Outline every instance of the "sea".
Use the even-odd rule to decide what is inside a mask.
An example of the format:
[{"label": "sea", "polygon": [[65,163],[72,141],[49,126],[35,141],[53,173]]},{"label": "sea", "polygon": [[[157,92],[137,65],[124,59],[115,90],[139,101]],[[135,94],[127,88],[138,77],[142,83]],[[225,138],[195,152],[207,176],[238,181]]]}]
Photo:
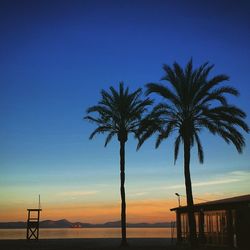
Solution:
[{"label": "sea", "polygon": [[[40,227],[39,236],[40,239],[55,239],[78,238],[121,238],[121,229],[119,228],[58,228],[49,229],[41,228]],[[127,237],[130,238],[172,238],[171,228],[127,228]],[[7,239],[17,240],[18,239],[26,239],[26,229],[0,229],[0,240]],[[176,238],[176,232],[173,232],[173,237]]]}]

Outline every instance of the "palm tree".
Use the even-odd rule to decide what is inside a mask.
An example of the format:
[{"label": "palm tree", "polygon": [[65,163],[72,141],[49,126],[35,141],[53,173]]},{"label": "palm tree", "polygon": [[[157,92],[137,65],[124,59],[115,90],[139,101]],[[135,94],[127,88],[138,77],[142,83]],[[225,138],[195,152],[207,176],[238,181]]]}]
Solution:
[{"label": "palm tree", "polygon": [[130,93],[128,87],[124,89],[124,84],[121,82],[119,86],[119,91],[117,91],[112,87],[110,87],[110,91],[108,92],[104,90],[101,91],[101,99],[97,105],[91,107],[87,110],[87,114],[96,113],[96,117],[91,116],[89,115],[84,118],[89,121],[95,123],[97,127],[90,136],[90,140],[97,134],[102,134],[107,133],[106,141],[105,142],[105,147],[109,143],[112,137],[116,135],[118,140],[120,144],[120,177],[121,185],[120,183],[121,205],[121,219],[122,239],[121,246],[127,246],[126,231],[126,216],[125,185],[125,145],[128,139],[128,135],[131,133],[137,136],[137,130],[142,119],[142,115],[146,112],[147,106],[152,105],[152,100],[148,98],[144,99],[141,99],[142,93],[142,89],[138,89],[135,91]]},{"label": "palm tree", "polygon": [[194,213],[192,212],[193,200],[190,172],[190,152],[195,143],[197,145],[199,161],[203,164],[204,156],[203,149],[199,135],[202,129],[206,129],[214,135],[218,135],[228,143],[233,143],[240,154],[245,144],[244,138],[239,129],[249,132],[249,127],[244,121],[246,114],[236,106],[227,103],[226,95],[238,96],[239,94],[235,88],[227,86],[221,84],[225,81],[230,80],[228,76],[223,74],[208,78],[210,72],[214,66],[206,63],[193,70],[192,58],[184,69],[176,62],[172,66],[164,65],[165,76],[161,79],[167,81],[166,85],[158,83],[149,83],[146,85],[147,89],[146,94],[154,93],[162,97],[164,101],[155,106],[152,111],[142,122],[139,131],[141,137],[138,146],[139,149],[145,140],[155,133],[157,134],[156,149],[161,143],[161,142],[176,131],[176,135],[174,150],[174,161],[176,162],[178,155],[180,143],[184,145],[184,171],[188,211],[189,231],[190,231],[189,238],[191,245],[196,245],[196,231]]}]

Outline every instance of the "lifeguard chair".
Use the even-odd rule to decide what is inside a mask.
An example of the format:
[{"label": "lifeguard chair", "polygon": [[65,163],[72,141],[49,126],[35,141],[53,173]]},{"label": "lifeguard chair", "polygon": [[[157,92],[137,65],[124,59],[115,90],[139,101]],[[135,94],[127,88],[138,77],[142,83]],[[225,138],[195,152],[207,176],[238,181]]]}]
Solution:
[{"label": "lifeguard chair", "polygon": [[29,240],[33,239],[38,240],[39,236],[39,230],[40,212],[43,210],[40,207],[40,194],[39,196],[39,204],[38,208],[34,209],[35,208],[29,209],[27,209],[28,213],[27,226],[27,230],[26,239]]}]

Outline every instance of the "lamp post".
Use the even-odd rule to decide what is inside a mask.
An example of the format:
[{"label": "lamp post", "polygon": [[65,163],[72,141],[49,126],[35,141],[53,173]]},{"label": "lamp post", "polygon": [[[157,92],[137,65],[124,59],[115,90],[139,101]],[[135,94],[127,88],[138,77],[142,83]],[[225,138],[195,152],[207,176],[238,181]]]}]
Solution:
[{"label": "lamp post", "polygon": [[180,194],[179,193],[175,193],[175,194],[178,198],[178,202],[179,208],[181,206],[180,203]]}]

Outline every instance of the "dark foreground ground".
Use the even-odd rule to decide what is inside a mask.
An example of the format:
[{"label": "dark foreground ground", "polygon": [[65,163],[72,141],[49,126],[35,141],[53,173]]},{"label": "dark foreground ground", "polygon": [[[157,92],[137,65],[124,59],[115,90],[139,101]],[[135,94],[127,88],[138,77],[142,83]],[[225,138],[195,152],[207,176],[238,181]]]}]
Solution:
[{"label": "dark foreground ground", "polygon": [[[171,239],[144,239],[134,238],[129,240],[128,238],[129,248],[120,247],[120,239],[42,239],[38,241],[14,240],[0,240],[0,249],[3,250],[65,250],[89,250],[87,249],[96,250],[126,250],[124,249],[133,250],[140,250],[144,249],[149,250],[181,250],[188,249],[188,247],[182,246],[176,246],[174,242],[171,242]],[[227,250],[227,248],[198,248],[204,250],[211,250],[220,249]]]},{"label": "dark foreground ground", "polygon": [[[82,250],[89,249],[95,250],[99,249],[104,250],[128,249],[126,248],[120,248],[120,239],[115,238],[113,239],[104,239],[98,238],[100,239],[41,239],[37,241],[33,240],[29,241],[23,240],[0,240],[0,249],[3,250],[64,250]],[[159,250],[168,249],[172,249],[171,244],[171,239],[132,239],[128,239],[129,246],[128,250],[147,249],[152,249]]]}]

